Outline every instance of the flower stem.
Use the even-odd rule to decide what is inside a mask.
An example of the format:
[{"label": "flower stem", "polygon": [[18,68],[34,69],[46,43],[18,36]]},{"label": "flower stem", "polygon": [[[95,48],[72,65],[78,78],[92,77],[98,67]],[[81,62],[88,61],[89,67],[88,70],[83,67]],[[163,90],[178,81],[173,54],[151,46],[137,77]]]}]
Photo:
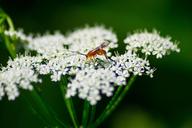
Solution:
[{"label": "flower stem", "polygon": [[65,103],[68,110],[70,116],[72,120],[73,124],[75,128],[78,128],[78,123],[77,118],[74,107],[73,102],[71,98],[66,99],[65,95],[66,93],[67,79],[66,77],[63,77],[61,81],[60,87],[63,97]]},{"label": "flower stem", "polygon": [[6,15],[6,19],[9,27],[9,30],[14,31],[15,30],[14,27],[13,23],[11,19],[8,15]]},{"label": "flower stem", "polygon": [[[2,34],[2,38],[4,39],[5,45],[12,58],[15,58],[16,57],[16,53],[14,44],[10,42],[9,38],[5,35],[4,34],[3,32]],[[4,11],[0,10],[0,15],[2,19],[2,22],[5,22],[3,21],[7,22],[9,30],[14,31],[14,27],[13,23],[11,19]],[[3,28],[3,30],[2,33],[4,30]],[[3,23],[2,24],[3,26]]]},{"label": "flower stem", "polygon": [[87,126],[88,121],[89,117],[90,104],[86,99],[84,102],[83,114],[82,117],[82,124],[83,128],[86,128]]},{"label": "flower stem", "polygon": [[95,117],[96,109],[96,105],[92,106],[91,106],[90,119],[88,125],[88,126],[92,126],[91,125],[93,122]]},{"label": "flower stem", "polygon": [[114,103],[118,97],[121,92],[123,88],[123,86],[119,86],[117,90],[112,98],[109,103],[106,107],[104,111],[107,111],[110,107],[111,109],[111,107]]},{"label": "flower stem", "polygon": [[75,128],[78,128],[78,125],[76,116],[75,111],[72,100],[70,99],[66,99],[65,102],[69,113],[72,120],[73,124]]},{"label": "flower stem", "polygon": [[10,43],[10,41],[8,37],[6,36],[4,36],[4,41],[7,49],[12,58],[15,58],[16,56],[16,54],[15,47],[13,43]]},{"label": "flower stem", "polygon": [[[101,115],[98,117],[98,119],[96,120],[95,124],[96,126],[94,126],[95,128],[97,125],[99,125],[99,122],[101,122],[101,121],[104,117],[108,110],[111,108],[114,103],[117,99],[123,88],[123,86],[120,86],[118,88],[114,95],[110,101],[107,105]],[[93,127],[93,126],[92,127]]]},{"label": "flower stem", "polygon": [[134,81],[136,77],[137,76],[132,76],[129,81],[127,85],[126,86],[123,91],[121,91],[122,89],[123,88],[119,87],[115,94],[109,103],[104,111],[98,118],[94,124],[91,126],[94,128],[100,125],[113,111],[122,100],[126,94],[130,87]]},{"label": "flower stem", "polygon": [[6,14],[0,7],[0,14],[1,22],[2,22],[6,21],[9,28],[9,30],[14,31],[15,29],[14,30],[14,25],[11,18],[10,18],[8,14]]}]

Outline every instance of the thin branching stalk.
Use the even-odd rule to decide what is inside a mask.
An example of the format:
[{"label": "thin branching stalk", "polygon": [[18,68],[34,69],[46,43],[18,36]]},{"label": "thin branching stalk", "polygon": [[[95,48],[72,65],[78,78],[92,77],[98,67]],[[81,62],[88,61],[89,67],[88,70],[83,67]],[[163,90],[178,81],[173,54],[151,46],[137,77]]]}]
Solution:
[{"label": "thin branching stalk", "polygon": [[60,87],[63,97],[65,103],[70,116],[72,120],[73,124],[75,128],[78,128],[78,122],[76,114],[74,107],[73,102],[71,98],[66,99],[65,95],[66,93],[67,80],[66,77],[63,77],[61,81]]},{"label": "thin branching stalk", "polygon": [[92,106],[91,107],[90,115],[90,119],[88,125],[88,126],[92,126],[91,125],[93,122],[95,117],[96,109],[96,105]]},{"label": "thin branching stalk", "polygon": [[16,56],[15,45],[14,47],[13,42],[12,44],[7,36],[2,37],[4,38],[5,45],[8,51],[12,58],[15,58]]},{"label": "thin branching stalk", "polygon": [[112,98],[106,107],[104,111],[104,112],[108,110],[110,107],[111,109],[111,107],[114,103],[114,101],[115,103],[117,99],[121,92],[123,88],[123,86],[119,86],[117,90]]},{"label": "thin branching stalk", "polygon": [[14,30],[14,25],[11,19],[7,14],[6,16],[6,20],[8,24],[9,28],[9,30],[14,31],[15,29]]},{"label": "thin branching stalk", "polygon": [[85,128],[87,127],[87,125],[89,118],[90,104],[86,99],[84,102],[84,105],[82,117],[82,127]]},{"label": "thin branching stalk", "polygon": [[[100,118],[102,118],[105,114],[106,112],[107,114],[108,108],[109,110],[117,99],[121,92],[123,88],[123,86],[119,86],[114,95],[103,111],[102,113],[97,120],[100,120]],[[95,122],[97,123],[98,121]]]},{"label": "thin branching stalk", "polygon": [[113,111],[118,105],[122,100],[126,94],[130,87],[133,83],[135,80],[136,76],[132,76],[129,81],[125,88],[124,89],[120,94],[119,96],[119,94],[120,90],[118,88],[117,93],[117,94],[113,96],[116,97],[111,99],[112,101],[110,105],[106,107],[106,108],[102,114],[100,115],[96,121],[91,127],[95,128],[96,127],[100,125]]},{"label": "thin branching stalk", "polygon": [[75,111],[74,106],[72,100],[73,99],[68,98],[70,99],[66,99],[65,102],[69,113],[75,128],[78,128],[78,123]]},{"label": "thin branching stalk", "polygon": [[[5,35],[3,34],[5,33],[2,33],[2,37],[4,41],[6,47],[12,58],[15,58],[16,57],[16,53],[14,44],[10,42],[9,38]],[[10,17],[5,13],[1,10],[0,11],[1,18],[3,18],[2,21],[3,22],[0,27],[3,28],[2,26],[4,25],[4,22],[7,22],[9,30],[14,31],[14,25]]]},{"label": "thin branching stalk", "polygon": [[14,25],[12,19],[8,16],[10,15],[7,15],[0,7],[0,16],[2,19],[0,20],[4,22],[5,21],[6,21],[8,25],[9,30],[14,31],[15,29],[14,30]]}]

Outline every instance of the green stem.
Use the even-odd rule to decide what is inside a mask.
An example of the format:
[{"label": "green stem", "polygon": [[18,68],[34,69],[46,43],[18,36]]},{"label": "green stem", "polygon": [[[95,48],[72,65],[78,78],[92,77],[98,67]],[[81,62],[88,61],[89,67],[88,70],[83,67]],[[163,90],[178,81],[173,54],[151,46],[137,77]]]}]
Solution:
[{"label": "green stem", "polygon": [[73,103],[71,98],[66,99],[65,95],[66,93],[67,80],[65,76],[61,81],[60,87],[63,97],[65,103],[68,110],[70,116],[72,120],[73,124],[75,128],[78,128],[78,123],[77,118],[74,107]]},{"label": "green stem", "polygon": [[9,30],[14,31],[15,30],[14,27],[13,23],[11,19],[8,15],[6,15],[6,19],[9,26]]},{"label": "green stem", "polygon": [[70,99],[66,99],[65,102],[69,113],[72,120],[73,124],[75,128],[78,128],[77,120],[76,116],[75,111],[72,100]]},{"label": "green stem", "polygon": [[[114,103],[117,99],[123,88],[123,86],[119,86],[117,90],[112,98],[105,108],[102,113],[97,120],[101,120],[100,119],[104,117],[105,113],[107,113],[108,109],[111,108]],[[97,122],[98,122],[99,121],[97,121]],[[91,124],[91,123],[90,122],[90,124]]]},{"label": "green stem", "polygon": [[6,36],[4,36],[4,41],[8,51],[12,58],[15,58],[16,56],[15,46],[10,42],[8,37]]},{"label": "green stem", "polygon": [[102,113],[97,120],[96,123],[103,118],[109,109],[113,106],[114,102],[116,102],[116,101],[120,94],[123,88],[123,86],[119,86],[114,95],[110,101],[107,105]]},{"label": "green stem", "polygon": [[90,119],[88,126],[92,126],[91,125],[93,122],[95,117],[96,109],[96,105],[92,106],[91,106]]},{"label": "green stem", "polygon": [[121,92],[123,88],[123,86],[119,86],[117,90],[112,98],[106,107],[104,111],[107,111],[110,107],[111,109],[111,107],[114,103],[115,101],[116,103],[116,100]]},{"label": "green stem", "polygon": [[[16,53],[14,44],[10,42],[9,38],[5,35],[3,33],[3,36],[2,36],[4,39],[5,44],[9,53],[10,53],[11,57],[14,58],[16,57]],[[4,14],[2,14],[3,16],[3,17],[7,22],[9,29],[9,30],[14,31],[14,27],[13,23],[11,19],[7,14],[2,11],[0,12]]]},{"label": "green stem", "polygon": [[113,111],[115,109],[125,96],[130,87],[134,81],[136,77],[137,76],[132,76],[129,81],[128,83],[122,92],[118,89],[116,94],[113,96],[116,98],[112,98],[112,100],[109,106],[107,106],[103,113],[99,116],[94,125],[91,126],[94,128],[100,125]]},{"label": "green stem", "polygon": [[84,102],[84,106],[82,120],[82,124],[83,128],[86,128],[87,126],[88,121],[89,117],[90,104],[86,99]]}]

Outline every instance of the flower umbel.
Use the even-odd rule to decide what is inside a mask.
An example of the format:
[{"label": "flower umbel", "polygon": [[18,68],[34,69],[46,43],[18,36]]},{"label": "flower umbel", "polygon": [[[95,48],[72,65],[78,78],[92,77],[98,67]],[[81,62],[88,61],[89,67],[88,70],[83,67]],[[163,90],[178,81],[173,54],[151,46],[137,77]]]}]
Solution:
[{"label": "flower umbel", "polygon": [[60,33],[56,33],[52,35],[50,34],[46,34],[42,36],[35,37],[29,42],[27,47],[29,48],[27,49],[33,50],[42,55],[48,56],[53,54],[55,53],[62,52],[60,51],[64,50],[64,45],[66,45],[65,37],[61,34]]},{"label": "flower umbel", "polygon": [[106,47],[106,51],[107,51],[112,48],[116,48],[118,46],[117,42],[117,38],[116,34],[114,34],[111,30],[107,29],[102,26],[96,26],[94,27],[87,27],[80,29],[77,30],[71,33],[67,36],[67,41],[69,45],[69,50],[74,51],[78,51],[82,53],[86,53],[90,50],[95,48],[100,45],[105,40],[109,40],[111,42],[107,48]]},{"label": "flower umbel", "polygon": [[20,88],[28,90],[32,90],[33,88],[32,84],[30,83],[37,82],[41,82],[41,79],[38,78],[38,74],[35,72],[34,67],[37,66],[35,65],[41,61],[42,60],[38,57],[22,56],[21,56],[13,60],[9,59],[7,67],[3,67],[0,72],[0,100],[6,93],[7,95],[9,100],[14,100],[18,95],[19,97],[19,92],[18,88]]},{"label": "flower umbel", "polygon": [[124,40],[125,44],[127,44],[126,48],[128,51],[130,50],[134,52],[142,51],[140,52],[146,55],[146,56],[151,55],[155,55],[157,59],[158,58],[162,58],[165,55],[173,51],[179,52],[180,50],[177,46],[177,45],[172,42],[170,37],[166,37],[166,38],[161,37],[157,31],[155,31],[152,33],[150,33],[146,31],[138,33],[136,33],[132,35],[126,36],[128,37]]},{"label": "flower umbel", "polygon": [[131,75],[130,74],[142,76],[140,75],[150,75],[152,78],[153,71],[155,70],[151,69],[149,61],[145,59],[139,58],[136,54],[131,52],[132,51],[129,51],[124,54],[119,56],[115,56],[111,58],[114,60],[114,64],[109,68],[112,70],[119,76],[121,76],[127,78]]},{"label": "flower umbel", "polygon": [[85,59],[86,61],[85,56],[80,55],[72,53],[71,52],[67,50],[64,50],[61,52],[48,57],[44,57],[45,62],[43,64],[39,65],[38,64],[37,70],[38,70],[40,74],[44,75],[49,74],[51,74],[51,80],[57,82],[55,81],[60,81],[61,76],[64,75],[72,75],[78,72],[78,70],[82,69],[84,67]]},{"label": "flower umbel", "polygon": [[[98,102],[97,101],[101,100],[101,95],[102,94],[103,94],[109,97],[110,96],[112,96],[112,93],[114,89],[114,85],[116,82],[116,78],[115,73],[109,70],[105,69],[100,68],[102,69],[85,69],[77,73],[75,79],[71,79],[71,83],[68,84],[68,87],[66,97],[68,98],[77,94],[78,92],[78,96],[83,99],[87,99],[93,105],[94,105]],[[101,92],[101,94],[99,93]]]}]

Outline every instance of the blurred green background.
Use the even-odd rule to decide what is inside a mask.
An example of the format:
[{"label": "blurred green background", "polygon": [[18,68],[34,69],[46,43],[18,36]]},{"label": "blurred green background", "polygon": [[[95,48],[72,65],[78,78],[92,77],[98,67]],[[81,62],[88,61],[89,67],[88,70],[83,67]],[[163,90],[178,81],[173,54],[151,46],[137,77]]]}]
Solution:
[{"label": "blurred green background", "polygon": [[[38,32],[42,33],[48,31],[60,30],[63,34],[75,28],[82,27],[87,24],[92,25],[103,24],[107,27],[112,27],[117,34],[121,44],[128,32],[132,32],[139,29],[146,29],[151,30],[155,28],[160,31],[162,36],[170,35],[175,40],[180,42],[179,45],[182,51],[178,54],[174,53],[160,60],[154,60],[153,63],[157,70],[153,79],[146,77],[139,78],[132,87],[126,97],[123,101],[110,117],[106,120],[104,124],[99,127],[104,128],[192,128],[192,43],[192,1],[182,0],[0,0],[0,7],[8,13],[14,21],[16,28],[23,28],[26,33],[34,32]],[[28,108],[24,101],[20,98],[13,102],[8,102],[6,98],[2,101],[0,101],[0,128],[39,128],[44,127],[42,123]],[[61,116],[66,112],[62,107],[63,103],[56,86],[53,86],[44,88],[45,97],[55,102],[51,104],[55,110],[59,112],[62,110]],[[0,59],[1,63],[5,63],[7,52],[3,46],[0,46]]]}]

